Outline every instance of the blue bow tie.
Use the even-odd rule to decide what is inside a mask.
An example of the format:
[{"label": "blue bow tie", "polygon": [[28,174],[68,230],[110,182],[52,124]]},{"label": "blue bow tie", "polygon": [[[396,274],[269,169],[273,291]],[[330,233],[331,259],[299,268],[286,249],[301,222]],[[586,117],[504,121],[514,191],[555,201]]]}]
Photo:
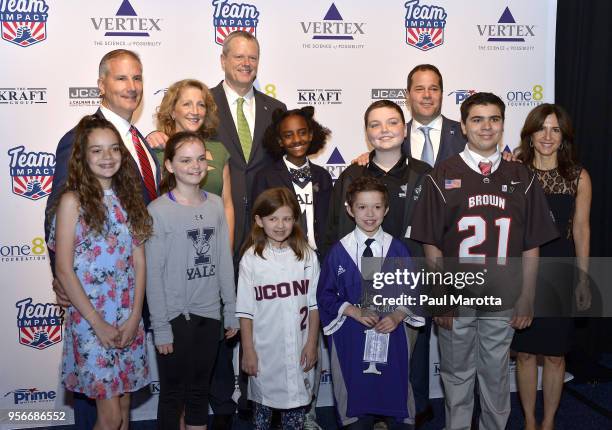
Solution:
[{"label": "blue bow tie", "polygon": [[289,168],[289,174],[293,183],[297,184],[300,188],[304,188],[312,179],[310,166],[308,163],[300,169]]}]

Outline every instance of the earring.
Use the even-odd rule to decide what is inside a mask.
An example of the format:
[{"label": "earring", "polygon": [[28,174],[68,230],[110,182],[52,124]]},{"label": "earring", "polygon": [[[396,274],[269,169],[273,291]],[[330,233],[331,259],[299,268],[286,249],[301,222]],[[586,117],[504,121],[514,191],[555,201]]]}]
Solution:
[{"label": "earring", "polygon": [[532,139],[530,137],[529,146],[530,148],[534,148],[533,147]]},{"label": "earring", "polygon": [[562,142],[559,148],[559,150],[563,150],[565,146],[564,147],[564,142]]}]

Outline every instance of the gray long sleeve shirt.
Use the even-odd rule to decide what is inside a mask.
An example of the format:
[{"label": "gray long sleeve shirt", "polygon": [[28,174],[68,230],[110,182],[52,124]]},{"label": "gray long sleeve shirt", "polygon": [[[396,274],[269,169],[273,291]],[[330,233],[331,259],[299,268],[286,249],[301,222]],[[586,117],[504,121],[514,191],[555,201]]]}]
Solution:
[{"label": "gray long sleeve shirt", "polygon": [[188,319],[190,314],[216,319],[220,319],[221,299],[224,306],[224,323],[226,328],[239,328],[238,322],[235,316],[235,303],[236,299],[233,268],[228,231],[222,202],[219,196],[209,193],[205,201],[197,207],[185,206],[173,201],[165,194],[151,203],[147,208],[153,219],[154,234],[146,243],[147,275],[146,293],[156,345],[173,343],[173,338],[170,321],[183,313]]}]

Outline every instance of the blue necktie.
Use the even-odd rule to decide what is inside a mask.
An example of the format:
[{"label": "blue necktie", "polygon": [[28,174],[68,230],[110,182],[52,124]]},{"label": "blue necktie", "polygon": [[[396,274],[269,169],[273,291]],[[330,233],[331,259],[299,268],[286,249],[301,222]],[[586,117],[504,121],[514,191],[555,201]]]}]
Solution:
[{"label": "blue necktie", "polygon": [[427,126],[422,126],[418,128],[423,134],[425,139],[423,148],[420,159],[428,164],[433,167],[434,165],[434,157],[433,146],[431,141],[429,132],[432,128]]}]

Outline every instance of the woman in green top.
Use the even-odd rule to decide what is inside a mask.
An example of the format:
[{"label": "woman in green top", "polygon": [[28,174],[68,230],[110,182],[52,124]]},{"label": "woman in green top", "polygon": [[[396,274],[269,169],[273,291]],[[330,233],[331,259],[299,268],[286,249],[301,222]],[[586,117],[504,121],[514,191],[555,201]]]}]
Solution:
[{"label": "woman in green top", "polygon": [[[198,80],[190,79],[185,79],[172,84],[168,89],[157,111],[157,130],[169,138],[177,132],[184,131],[200,132],[206,143],[206,154],[208,165],[208,172],[201,184],[202,189],[221,196],[223,201],[229,232],[230,241],[233,248],[234,228],[234,209],[231,196],[231,187],[228,161],[230,155],[221,142],[208,139],[215,133],[218,123],[217,108],[213,98],[207,86]],[[162,167],[164,154],[163,149],[157,149],[156,153]]]}]

